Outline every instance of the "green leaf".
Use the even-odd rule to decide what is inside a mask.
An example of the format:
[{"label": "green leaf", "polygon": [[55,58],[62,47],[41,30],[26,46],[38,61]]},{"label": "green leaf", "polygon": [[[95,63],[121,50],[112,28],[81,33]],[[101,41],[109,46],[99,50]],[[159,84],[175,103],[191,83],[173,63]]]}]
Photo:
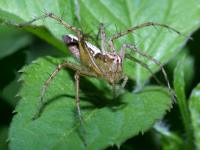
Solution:
[{"label": "green leaf", "polygon": [[198,84],[193,90],[189,100],[189,107],[191,115],[192,124],[194,136],[195,144],[197,149],[200,149],[200,124],[199,120],[200,116],[200,84]]},{"label": "green leaf", "polygon": [[194,77],[194,59],[189,53],[189,49],[187,48],[182,48],[184,49],[180,52],[179,52],[177,56],[173,58],[170,62],[167,67],[171,70],[169,71],[173,71],[177,64],[180,60],[184,59],[184,61],[181,61],[183,67],[184,75],[184,79],[186,86],[185,84],[186,88],[184,89],[188,89],[191,86],[193,77]]},{"label": "green leaf", "polygon": [[189,111],[186,99],[185,90],[184,72],[184,68],[183,64],[184,60],[183,58],[177,65],[174,72],[174,86],[177,97],[177,99],[178,107],[179,107],[182,119],[186,134],[186,140],[185,145],[186,149],[191,148],[193,147],[192,132],[191,130],[190,117]]},{"label": "green leaf", "polygon": [[[199,27],[200,21],[199,16],[200,10],[199,6],[200,2],[196,0],[178,0],[174,1],[170,0],[159,0],[156,4],[154,0],[140,0],[142,1],[132,0],[119,1],[111,0],[89,0],[85,1],[81,0],[74,1],[70,0],[60,0],[56,1],[44,0],[37,0],[33,1],[29,0],[21,0],[9,2],[6,0],[0,0],[0,9],[1,19],[12,22],[23,22],[31,20],[35,17],[43,15],[43,11],[54,13],[59,16],[60,16],[69,23],[82,28],[83,31],[87,33],[97,34],[99,23],[101,22],[106,25],[106,31],[109,36],[114,33],[125,30],[128,28],[142,23],[151,21],[166,24],[180,31],[185,36],[189,35]],[[141,49],[163,63],[165,63],[178,53],[179,49],[186,42],[186,37],[177,35],[165,29],[149,27],[150,28],[144,28],[134,33],[134,35],[125,37],[120,40],[116,43],[118,50],[122,43],[134,43]],[[58,23],[49,19],[45,19],[34,24],[45,26],[56,39],[42,30],[37,32],[35,28],[30,30],[39,36],[55,46],[64,52],[66,52],[63,44],[61,44],[61,36],[70,32],[71,31],[65,29]],[[126,63],[125,71],[129,76],[131,78],[136,80],[139,85],[141,82],[146,80],[151,74],[139,65],[136,65],[131,62]],[[147,63],[153,71],[157,71],[159,67],[148,60],[144,60],[140,57],[141,60],[147,62]],[[186,10],[191,10],[186,12]]]},{"label": "green leaf", "polygon": [[[159,87],[147,87],[142,91],[138,93],[132,93],[126,92],[117,99],[111,99],[107,97],[112,97],[112,92],[109,85],[97,79],[89,80],[85,80],[85,78],[81,78],[81,109],[84,120],[85,134],[82,130],[77,119],[76,107],[74,97],[75,93],[75,89],[73,73],[62,70],[50,84],[46,93],[45,100],[48,104],[44,108],[39,118],[33,121],[31,119],[38,109],[40,93],[45,80],[49,77],[50,73],[54,70],[57,64],[63,60],[48,57],[46,58],[40,58],[30,65],[25,67],[22,71],[21,81],[23,82],[22,88],[19,94],[21,99],[15,111],[17,112],[12,121],[9,134],[10,148],[13,149],[39,149],[77,149],[100,150],[114,144],[118,146],[127,139],[147,130],[158,120],[162,118],[166,111],[170,109],[171,101],[169,94],[163,89]],[[87,145],[85,148],[81,134],[85,137]]]},{"label": "green leaf", "polygon": [[5,26],[0,26],[0,55],[0,59],[1,59],[9,55],[10,55],[15,52],[21,48],[22,48],[30,44],[31,40],[31,36],[26,33],[22,32],[22,31],[11,28],[9,28]]},{"label": "green leaf", "polygon": [[1,96],[12,106],[15,107],[19,99],[20,98],[16,96],[18,95],[16,95],[20,86],[19,82],[18,81],[17,82],[18,78],[17,76],[12,82],[11,80],[11,84],[10,82],[2,91],[2,92]]}]

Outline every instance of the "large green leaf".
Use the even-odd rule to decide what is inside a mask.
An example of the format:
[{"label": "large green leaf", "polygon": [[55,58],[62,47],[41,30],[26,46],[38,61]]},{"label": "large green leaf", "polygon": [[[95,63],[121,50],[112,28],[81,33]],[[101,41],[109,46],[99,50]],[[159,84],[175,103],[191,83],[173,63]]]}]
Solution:
[{"label": "large green leaf", "polygon": [[[109,36],[114,33],[142,23],[150,21],[167,24],[178,30],[186,36],[190,34],[199,27],[200,19],[200,7],[199,9],[200,2],[196,0],[160,0],[155,2],[154,0],[140,0],[142,1],[134,0],[117,0],[119,1],[112,0],[106,1],[108,0],[79,0],[75,1],[69,0],[60,0],[54,1],[48,0],[37,0],[33,1],[29,0],[22,0],[14,1],[0,0],[0,9],[1,19],[12,22],[21,22],[28,21],[35,17],[42,15],[44,11],[51,12],[63,17],[67,22],[82,28],[85,33],[97,33],[99,23],[102,22],[106,25],[106,31]],[[134,36],[129,36],[124,38],[119,42],[117,42],[118,49],[120,45],[125,42],[131,43],[135,42],[137,46],[163,63],[165,63],[176,54],[181,46],[185,43],[186,37],[177,35],[162,28],[156,28],[151,27],[142,29],[135,33]],[[132,78],[136,79],[138,84],[146,79],[151,75],[139,65],[134,65],[129,62],[125,70],[129,75]],[[65,30],[60,24],[48,19],[35,23],[38,25],[45,25],[55,38],[56,37],[60,41],[63,34],[69,33],[69,30]],[[56,46],[63,51],[65,51],[63,44],[42,30],[32,29],[31,31]],[[145,60],[149,65],[155,72],[159,67],[154,64],[151,61]]]},{"label": "large green leaf", "polygon": [[[72,24],[82,28],[84,32],[88,33],[92,32],[97,33],[99,23],[102,22],[106,25],[106,31],[109,36],[113,33],[147,21],[151,21],[168,24],[180,31],[185,35],[191,34],[198,26],[200,21],[199,17],[200,9],[198,6],[200,2],[193,0],[178,0],[174,1],[170,0],[161,0],[156,2],[153,0],[145,1],[147,0],[140,1],[132,0],[120,1],[92,0],[83,1],[79,0],[77,4],[70,0],[60,0],[56,1],[44,0],[22,0],[14,1],[0,0],[0,19],[11,23],[28,21],[35,17],[43,15],[43,11],[52,12],[59,16],[63,16],[63,19]],[[36,111],[41,88],[43,83],[48,77],[55,65],[44,59],[41,59],[35,64],[24,69],[23,82],[23,87],[20,93],[22,98],[16,110],[17,114],[14,118],[11,125],[10,136],[11,141],[10,145],[12,149],[68,149],[85,149],[80,134],[77,130],[78,126],[74,116],[75,112],[74,107],[74,90],[73,78],[63,71],[59,74],[55,81],[53,81],[46,95],[46,100],[55,99],[53,102],[46,106],[40,118],[31,122],[31,118]],[[107,86],[101,82],[95,80],[91,80],[94,85],[87,81],[81,88],[84,92],[90,91],[90,93],[86,94],[86,98],[81,98],[82,109],[87,133],[86,137],[88,145],[87,149],[101,149],[109,145],[115,144],[119,145],[128,138],[146,130],[158,119],[161,119],[171,102],[170,99],[165,92],[159,91],[162,89],[148,88],[138,94],[124,93],[119,100],[112,101],[107,97],[111,92]],[[124,38],[115,44],[119,48],[122,43],[136,43],[137,46],[163,63],[167,62],[171,58],[177,53],[179,48],[183,45],[186,39],[184,36],[179,36],[164,29],[160,28],[145,28],[130,36]],[[43,28],[26,28],[30,31],[44,39],[64,52],[66,51],[64,45],[61,41],[61,35],[71,32],[65,29],[58,23],[52,20],[48,19],[35,23],[38,25],[43,25],[50,31],[51,35]],[[139,83],[147,79],[149,75],[145,70],[131,62],[126,63],[125,72],[132,78],[136,79]],[[147,60],[145,60],[155,72],[159,67]],[[96,96],[91,96],[93,90]],[[80,19],[75,19],[75,14]],[[86,86],[91,90],[85,89]]]},{"label": "large green leaf", "polygon": [[26,33],[22,32],[22,31],[6,27],[7,26],[0,26],[0,55],[0,59],[1,59],[9,55],[26,46],[31,43],[31,36]]},{"label": "large green leaf", "polygon": [[200,114],[200,84],[198,84],[193,90],[189,100],[189,107],[191,115],[192,123],[193,130],[195,142],[194,142],[196,146],[197,149],[200,149],[200,120],[199,122]]},{"label": "large green leaf", "polygon": [[[133,94],[133,93],[126,92],[117,99],[112,99],[107,97],[112,97],[112,91],[107,84],[98,80],[84,80],[81,77],[81,89],[84,93],[81,94],[81,109],[84,120],[84,125],[86,133],[83,132],[76,117],[75,102],[74,98],[75,90],[73,78],[73,74],[69,73],[63,69],[51,83],[46,93],[45,100],[49,102],[44,108],[39,118],[33,121],[31,119],[36,112],[39,105],[39,99],[41,88],[47,78],[61,60],[49,57],[47,57],[36,61],[22,70],[23,74],[21,78],[23,85],[19,94],[21,99],[16,109],[16,114],[12,122],[9,135],[10,147],[12,149],[39,149],[87,149],[91,150],[102,149],[110,145],[119,145],[127,139],[133,136],[144,132],[152,126],[156,120],[161,119],[167,110],[169,110],[171,104],[171,100],[167,92],[161,88],[157,87],[147,87],[141,92]],[[82,138],[83,135],[86,139],[87,147],[85,147]]]}]

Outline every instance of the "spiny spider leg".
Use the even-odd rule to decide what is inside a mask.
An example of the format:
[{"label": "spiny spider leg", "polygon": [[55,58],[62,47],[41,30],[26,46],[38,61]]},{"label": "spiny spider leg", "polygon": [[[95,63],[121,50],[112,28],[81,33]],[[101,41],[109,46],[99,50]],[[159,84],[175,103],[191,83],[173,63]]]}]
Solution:
[{"label": "spiny spider leg", "polygon": [[123,76],[122,79],[123,81],[121,85],[121,88],[124,89],[128,80],[128,76]]},{"label": "spiny spider leg", "polygon": [[[85,69],[84,69],[80,66],[76,64],[72,63],[68,61],[66,61],[58,65],[51,75],[50,76],[45,82],[43,86],[41,91],[40,104],[37,111],[33,117],[32,119],[34,120],[38,118],[39,117],[42,110],[45,104],[44,100],[44,96],[51,80],[58,74],[61,69],[65,68],[69,68],[76,71],[78,70],[79,74],[85,76],[83,75],[89,76],[93,76],[95,77],[96,75]],[[78,108],[77,107],[78,113],[79,114],[80,114],[80,109],[79,104],[77,104]],[[76,102],[78,102],[79,97],[75,97],[77,98],[76,100]],[[79,116],[79,118],[81,118],[80,115]],[[81,122],[81,119],[80,120]],[[81,123],[82,125],[82,122]]]},{"label": "spiny spider leg", "polygon": [[77,71],[74,76],[76,85],[75,89],[76,91],[76,99],[75,97],[76,101],[76,106],[78,114],[78,115],[81,125],[83,124],[83,120],[81,115],[80,106],[79,90],[80,75],[79,71]]},{"label": "spiny spider leg", "polygon": [[130,55],[125,55],[126,58],[139,64],[145,68],[150,72],[152,76],[158,84],[162,85],[161,81],[156,77],[150,68],[147,64],[134,57]]},{"label": "spiny spider leg", "polygon": [[58,73],[62,68],[66,66],[66,64],[64,63],[60,64],[59,64],[50,76],[45,82],[42,88],[41,93],[40,99],[40,103],[39,107],[37,111],[33,117],[32,119],[34,120],[38,118],[39,117],[41,112],[44,105],[45,104],[43,98],[44,100],[44,96],[50,82]]},{"label": "spiny spider leg", "polygon": [[[115,97],[118,97],[119,95],[121,95],[121,89],[124,89],[127,83],[128,80],[128,76],[123,75],[121,79],[122,80],[121,86],[120,84],[119,91],[117,91],[118,89],[117,90],[116,89],[113,89],[113,90],[116,90],[116,91],[115,91],[116,93],[113,94],[114,96],[113,96],[115,98]],[[115,88],[115,87],[114,87]],[[117,92],[116,91],[117,91]],[[115,94],[115,95],[114,94]]]},{"label": "spiny spider leg", "polygon": [[99,26],[98,33],[96,35],[95,41],[95,45],[98,47],[100,47],[99,42],[98,44],[100,33],[101,35],[101,23]]},{"label": "spiny spider leg", "polygon": [[52,13],[45,13],[44,15],[33,19],[33,20],[23,23],[19,24],[15,24],[15,26],[20,27],[28,26],[28,25],[32,24],[32,23],[42,19],[48,18],[48,17],[53,19],[57,21],[64,26],[64,27],[73,31],[76,33],[80,33],[82,31],[76,28],[77,27],[72,26],[66,22],[64,21],[59,17]]},{"label": "spiny spider leg", "polygon": [[[76,71],[75,76],[74,74],[75,82],[75,86],[76,96],[75,101],[76,99],[76,105],[78,116],[80,122],[80,126],[81,126],[84,132],[84,134],[82,138],[85,146],[87,146],[86,137],[85,139],[86,132],[85,128],[83,126],[83,119],[81,114],[80,103],[79,89],[80,87],[80,77],[81,73],[80,71]],[[82,73],[83,75],[83,72]]]},{"label": "spiny spider leg", "polygon": [[133,50],[133,52],[135,52],[142,56],[147,58],[148,59],[152,61],[160,67],[166,82],[169,91],[173,101],[175,102],[176,100],[176,95],[172,89],[168,79],[167,74],[165,71],[165,69],[164,69],[162,64],[157,60],[151,56],[146,54],[147,53],[144,53],[135,46],[133,45],[127,44],[123,44],[121,50],[124,51],[126,50],[124,49],[128,49],[126,48]]},{"label": "spiny spider leg", "polygon": [[113,42],[115,40],[132,32],[133,32],[138,29],[151,26],[159,26],[170,30],[178,34],[179,35],[181,35],[181,33],[177,30],[167,25],[158,23],[151,22],[148,22],[141,24],[128,29],[128,30],[121,32],[118,33],[114,35],[110,38],[108,42],[110,47],[114,52],[115,50]]},{"label": "spiny spider leg", "polygon": [[[105,27],[103,23],[100,23],[98,32],[96,36],[96,42],[95,42],[97,47],[101,47],[101,49],[100,50],[104,53],[106,50],[106,38]],[[100,35],[101,45],[99,45],[98,40],[99,42],[99,37]]]},{"label": "spiny spider leg", "polygon": [[101,49],[104,54],[106,50],[106,39],[105,28],[103,23],[100,24],[100,28],[101,42]]}]

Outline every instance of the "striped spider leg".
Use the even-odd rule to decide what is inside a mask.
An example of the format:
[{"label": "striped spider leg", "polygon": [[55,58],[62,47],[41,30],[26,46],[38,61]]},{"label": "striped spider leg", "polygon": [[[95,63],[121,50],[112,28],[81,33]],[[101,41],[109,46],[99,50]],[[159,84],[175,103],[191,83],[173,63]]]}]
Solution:
[{"label": "striped spider leg", "polygon": [[[124,53],[126,49],[131,49],[132,51],[133,52],[139,54],[139,55],[144,57],[150,60],[160,67],[161,70],[164,77],[166,83],[168,87],[169,92],[174,103],[176,99],[176,95],[175,93],[171,87],[171,86],[168,79],[167,74],[161,62],[160,62],[151,56],[145,53],[140,50],[133,44],[134,45],[128,44],[123,44],[121,47],[120,51],[120,55],[122,55],[128,59],[134,61],[139,64],[145,68],[152,74],[154,79],[159,83],[161,82],[154,76],[152,71],[151,70],[149,66],[133,56]],[[114,46],[114,40],[116,40],[123,36],[128,35],[126,34],[132,33],[136,30],[146,27],[156,26],[168,29],[174,32],[179,35],[182,35],[179,31],[165,24],[163,24],[152,22],[147,22],[130,28],[127,30],[126,31],[117,33],[112,36],[111,37],[108,42],[110,48],[114,53],[116,50]]]}]

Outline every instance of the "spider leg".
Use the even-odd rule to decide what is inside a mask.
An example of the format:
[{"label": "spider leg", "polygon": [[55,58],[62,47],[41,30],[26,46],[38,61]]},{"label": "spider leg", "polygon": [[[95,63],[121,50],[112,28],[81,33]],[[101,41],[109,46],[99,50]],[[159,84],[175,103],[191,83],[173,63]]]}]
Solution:
[{"label": "spider leg", "polygon": [[12,25],[13,25],[17,27],[23,27],[28,26],[33,23],[39,20],[47,18],[50,18],[58,22],[64,26],[66,28],[71,30],[76,33],[80,33],[82,31],[80,30],[64,21],[59,17],[52,13],[45,13],[45,14],[39,17],[35,18],[30,21],[23,23],[18,24],[6,23]]},{"label": "spider leg", "polygon": [[82,127],[84,134],[85,135],[80,135],[83,141],[85,146],[87,146],[86,137],[85,139],[86,131],[83,125],[83,119],[81,114],[80,103],[79,89],[80,87],[80,77],[81,73],[83,75],[87,75],[85,74],[89,75],[90,74],[89,72],[85,72],[85,73],[81,71],[76,71],[75,76],[74,74],[75,82],[75,86],[76,96],[75,98],[77,111],[80,124],[81,128]]},{"label": "spider leg", "polygon": [[55,77],[58,73],[65,65],[65,63],[61,63],[63,64],[59,64],[50,76],[45,82],[43,86],[41,91],[40,102],[37,112],[35,114],[32,119],[34,120],[38,118],[39,117],[42,110],[45,104],[44,101],[44,96],[47,89],[51,80]]},{"label": "spider leg", "polygon": [[143,27],[157,26],[165,28],[170,30],[178,34],[179,35],[181,35],[181,33],[177,30],[176,29],[169,26],[165,24],[156,23],[152,22],[148,22],[141,24],[128,29],[128,30],[114,34],[109,40],[108,42],[111,49],[115,51],[113,41],[132,32],[133,32],[138,29],[145,28]]},{"label": "spider leg", "polygon": [[[99,26],[98,33],[96,34],[95,43],[97,47],[100,47],[99,42],[98,44],[100,33],[100,27],[102,26]],[[100,25],[101,25],[101,24],[100,23]]]},{"label": "spider leg", "polygon": [[112,94],[113,98],[114,99],[117,97],[116,92],[116,84],[114,82],[112,85],[112,92],[113,96]]},{"label": "spider leg", "polygon": [[83,120],[81,115],[80,106],[79,90],[80,76],[80,75],[79,71],[77,71],[74,76],[76,85],[75,90],[76,88],[76,99],[75,97],[76,102],[76,106],[79,119],[81,126],[83,124]]},{"label": "spider leg", "polygon": [[103,23],[100,23],[98,32],[96,38],[96,42],[97,40],[96,44],[99,48],[98,40],[99,42],[99,35],[101,39],[101,49],[100,50],[104,53],[106,50],[106,40],[105,27]]},{"label": "spider leg", "polygon": [[100,26],[101,42],[101,49],[103,53],[106,51],[106,39],[105,28],[103,23],[101,23]]},{"label": "spider leg", "polygon": [[56,68],[50,76],[45,82],[43,86],[41,91],[40,102],[37,112],[35,114],[32,119],[34,120],[38,118],[40,115],[43,108],[45,104],[44,100],[44,96],[49,85],[49,84],[53,79],[60,71],[61,69],[65,68],[69,68],[76,71],[77,70],[79,71],[81,75],[91,76],[95,76],[96,75],[92,73],[87,70],[82,69],[81,66],[80,66],[77,64],[72,63],[68,61],[66,61],[62,63],[57,66]]},{"label": "spider leg", "polygon": [[123,76],[122,79],[123,80],[121,86],[122,90],[126,85],[128,80],[128,76]]},{"label": "spider leg", "polygon": [[[163,66],[159,61],[152,57],[153,56],[148,55],[140,50],[134,45],[127,44],[123,44],[121,50],[124,51],[126,49],[130,49],[134,52],[137,53],[142,56],[145,57],[150,60],[156,64],[160,67],[164,77],[167,85],[168,87],[168,89],[173,101],[175,102],[176,98],[176,94],[175,93],[172,89],[168,79],[167,74],[164,68],[163,67]],[[140,60],[140,64],[143,65],[145,64],[141,63],[141,61]],[[146,65],[144,66],[150,71]],[[134,59],[134,60],[138,61],[135,59]]]},{"label": "spider leg", "polygon": [[120,84],[118,88],[115,83],[113,84],[112,85],[113,95],[113,99],[114,99],[120,95],[121,95],[122,91],[122,88],[123,90],[128,80],[128,76],[123,75],[120,80],[122,80],[121,86]]},{"label": "spider leg", "polygon": [[117,92],[117,96],[121,94],[122,92],[121,93],[122,89],[124,89],[126,85],[128,80],[128,76],[123,75],[121,79],[122,81],[122,82],[119,88],[119,92]]},{"label": "spider leg", "polygon": [[148,65],[136,58],[130,55],[127,55],[124,57],[128,58],[128,59],[133,61],[139,64],[145,68],[150,72],[152,76],[158,84],[162,85],[161,81],[156,77]]}]

